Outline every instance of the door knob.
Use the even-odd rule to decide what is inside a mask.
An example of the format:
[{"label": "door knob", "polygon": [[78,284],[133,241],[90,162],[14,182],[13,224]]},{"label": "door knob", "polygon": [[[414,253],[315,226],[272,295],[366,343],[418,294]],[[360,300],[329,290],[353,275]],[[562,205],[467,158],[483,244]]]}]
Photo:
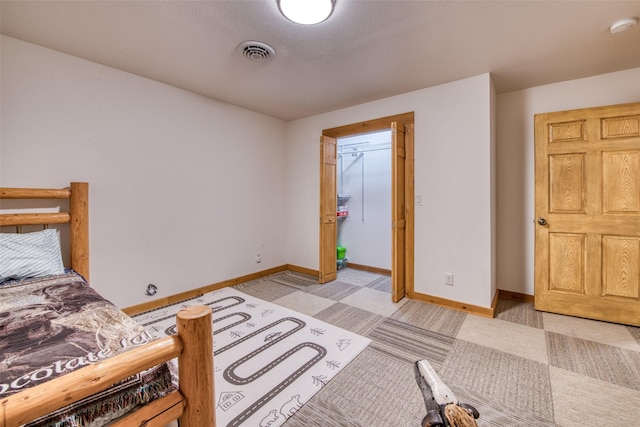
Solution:
[{"label": "door knob", "polygon": [[543,226],[548,224],[546,219],[542,217],[540,217],[540,219],[539,217],[537,221],[538,223],[538,224]]}]

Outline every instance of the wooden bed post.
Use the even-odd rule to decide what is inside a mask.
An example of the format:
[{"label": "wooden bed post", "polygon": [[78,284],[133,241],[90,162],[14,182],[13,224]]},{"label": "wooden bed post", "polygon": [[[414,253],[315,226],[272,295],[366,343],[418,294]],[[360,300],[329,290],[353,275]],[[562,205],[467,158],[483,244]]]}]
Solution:
[{"label": "wooden bed post", "polygon": [[70,220],[69,227],[70,239],[71,245],[70,249],[71,263],[71,268],[83,276],[89,282],[89,238],[88,215],[88,183],[84,182],[72,182],[70,190],[69,205]]},{"label": "wooden bed post", "polygon": [[178,358],[178,363],[180,383],[180,391],[186,399],[187,406],[179,421],[180,427],[215,427],[215,402],[213,376],[213,361],[212,312],[210,307],[204,306],[191,306],[180,311],[177,315],[177,326],[178,334],[183,343],[183,351]]},{"label": "wooden bed post", "polygon": [[[79,369],[22,391],[0,399],[0,427],[16,427],[99,392],[106,390],[112,385],[141,371],[177,357],[179,364],[179,389],[144,406],[118,420],[114,426],[146,425],[152,427],[163,427],[169,422],[179,417],[180,427],[215,427],[215,403],[213,375],[212,309],[206,306],[193,306],[180,311],[176,317],[178,336],[165,337],[113,357]],[[0,226],[69,224],[71,267],[88,281],[89,269],[88,182],[72,182],[69,189],[9,188],[0,187],[0,199],[69,199],[69,212],[27,213],[0,213]]]}]

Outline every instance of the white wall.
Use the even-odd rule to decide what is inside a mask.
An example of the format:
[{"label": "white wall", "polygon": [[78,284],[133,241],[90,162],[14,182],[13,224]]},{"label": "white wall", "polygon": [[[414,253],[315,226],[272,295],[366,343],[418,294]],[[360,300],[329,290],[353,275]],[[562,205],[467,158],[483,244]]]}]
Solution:
[{"label": "white wall", "polygon": [[[338,191],[350,194],[348,218],[338,219],[338,244],[347,247],[347,262],[390,270],[391,264],[391,130],[337,139],[339,144],[366,143],[371,147],[389,147],[373,151],[364,151],[357,158],[348,153],[338,156]],[[343,189],[339,189],[342,182]]]},{"label": "white wall", "polygon": [[497,100],[497,129],[498,217],[498,263],[497,280],[498,288],[533,295],[534,289],[534,129],[533,118],[535,114],[549,112],[633,102],[640,102],[640,68],[532,88],[498,95]]},{"label": "white wall", "polygon": [[[492,240],[491,217],[491,84],[489,74],[478,76],[287,123],[287,258],[290,263],[314,269],[318,269],[319,197],[319,137],[324,129],[411,111],[415,111],[415,193],[423,196],[423,206],[415,209],[415,291],[426,294],[486,307],[490,306],[492,297],[492,269],[491,250]],[[454,273],[454,287],[444,285],[444,272]]]},{"label": "white wall", "polygon": [[[14,39],[2,35],[0,182],[3,186],[62,187],[74,180],[90,182],[91,284],[106,297],[122,307],[146,301],[144,291],[148,283],[156,283],[160,289],[158,296],[169,295],[286,263],[285,245],[285,122],[225,104],[134,75]],[[256,264],[254,258],[259,250],[264,262]]]},{"label": "white wall", "polygon": [[[488,74],[287,123],[123,72],[2,36],[0,163],[0,184],[4,186],[62,186],[75,179],[91,182],[91,258],[92,284],[121,307],[144,301],[143,289],[149,281],[159,284],[162,296],[286,263],[318,269],[319,137],[323,129],[410,111],[416,112],[416,194],[423,195],[423,207],[416,207],[416,291],[488,307],[497,281],[497,288],[533,295],[533,117],[535,113],[640,101],[640,68],[502,94],[495,98]],[[492,151],[497,163],[497,216],[492,217],[491,162]],[[443,286],[443,272],[454,272],[454,288]],[[255,265],[254,256],[260,250],[264,263]],[[188,224],[177,220],[177,213],[188,216]],[[491,235],[497,218],[497,245]],[[497,258],[497,275],[491,272]]]}]

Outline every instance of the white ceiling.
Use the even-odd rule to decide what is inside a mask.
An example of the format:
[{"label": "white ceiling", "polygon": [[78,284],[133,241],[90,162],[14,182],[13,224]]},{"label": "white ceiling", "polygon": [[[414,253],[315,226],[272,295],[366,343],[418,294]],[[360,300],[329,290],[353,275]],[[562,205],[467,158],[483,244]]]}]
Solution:
[{"label": "white ceiling", "polygon": [[[337,0],[336,11],[325,23],[309,26],[293,24],[280,15],[275,0],[133,1],[2,1],[0,7],[2,34],[44,46],[285,120],[291,120],[485,73],[491,71],[498,93],[626,69],[640,67],[640,24],[624,33],[610,34],[609,27],[613,21],[626,17],[640,17],[640,1],[481,1]],[[266,62],[250,61],[238,53],[236,46],[246,40],[263,41],[276,49],[276,58]]]}]

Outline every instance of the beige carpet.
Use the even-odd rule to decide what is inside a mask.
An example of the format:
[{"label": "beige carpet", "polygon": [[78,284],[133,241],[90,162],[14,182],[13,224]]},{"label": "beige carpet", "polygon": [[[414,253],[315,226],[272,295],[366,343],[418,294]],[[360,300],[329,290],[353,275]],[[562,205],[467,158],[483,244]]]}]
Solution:
[{"label": "beige carpet", "polygon": [[425,411],[422,397],[413,377],[413,362],[426,357],[460,400],[474,405],[480,413],[479,426],[561,426],[639,425],[640,415],[640,328],[536,312],[530,304],[500,300],[496,319],[488,319],[406,299],[397,304],[390,303],[389,277],[346,268],[340,271],[338,280],[319,286],[314,278],[291,272],[286,272],[236,286],[239,290],[304,313],[371,339],[373,343],[286,422],[284,426],[363,427],[419,426]]}]

